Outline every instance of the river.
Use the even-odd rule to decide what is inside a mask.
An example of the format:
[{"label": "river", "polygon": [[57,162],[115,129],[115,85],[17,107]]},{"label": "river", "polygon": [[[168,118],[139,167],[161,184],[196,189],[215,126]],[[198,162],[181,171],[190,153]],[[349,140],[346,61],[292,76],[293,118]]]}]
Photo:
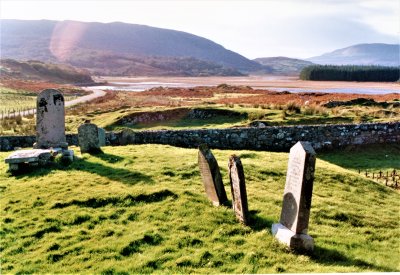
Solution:
[{"label": "river", "polygon": [[356,82],[328,81],[303,81],[293,77],[265,77],[257,76],[255,77],[158,77],[145,77],[119,78],[113,77],[100,79],[100,81],[107,81],[107,85],[97,86],[94,88],[108,90],[117,90],[139,92],[157,87],[190,88],[198,86],[216,86],[222,83],[233,85],[240,85],[249,86],[255,89],[262,89],[276,91],[303,92],[343,93],[368,94],[377,94],[400,93],[400,83]]}]

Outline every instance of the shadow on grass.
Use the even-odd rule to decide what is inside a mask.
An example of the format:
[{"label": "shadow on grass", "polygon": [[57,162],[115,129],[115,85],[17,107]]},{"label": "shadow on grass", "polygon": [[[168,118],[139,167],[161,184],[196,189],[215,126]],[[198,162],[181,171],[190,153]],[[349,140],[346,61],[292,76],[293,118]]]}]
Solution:
[{"label": "shadow on grass", "polygon": [[361,170],[372,169],[377,172],[380,170],[396,169],[400,169],[400,144],[377,144],[375,145],[351,146],[343,149],[339,149],[331,152],[322,152],[318,154],[318,158],[347,169]]},{"label": "shadow on grass", "polygon": [[175,119],[160,121],[145,123],[140,123],[129,126],[123,125],[125,126],[121,127],[121,125],[110,125],[108,129],[116,130],[120,130],[121,128],[126,128],[142,130],[157,128],[173,129],[176,128],[180,129],[181,128],[200,128],[212,125],[213,126],[223,125],[230,124],[235,124],[241,122],[246,122],[246,116],[230,117],[218,116],[213,118],[205,119]]},{"label": "shadow on grass", "polygon": [[140,194],[136,196],[130,195],[123,197],[94,198],[90,198],[86,200],[73,200],[68,202],[62,203],[57,203],[50,208],[65,208],[74,205],[80,207],[95,208],[104,207],[108,205],[128,207],[133,206],[140,203],[150,203],[159,202],[164,200],[170,197],[175,199],[179,196],[167,189],[160,191],[149,194]]},{"label": "shadow on grass", "polygon": [[309,254],[310,258],[314,261],[321,264],[326,265],[349,266],[354,266],[362,268],[379,270],[381,272],[390,272],[397,271],[392,269],[385,267],[375,265],[364,261],[359,259],[354,259],[346,256],[342,253],[334,249],[329,249],[316,246],[314,247],[314,251]]},{"label": "shadow on grass", "polygon": [[270,232],[273,221],[269,219],[256,215],[261,211],[257,210],[250,210],[249,213],[249,222],[248,226],[251,228],[256,231],[261,231],[266,229]]},{"label": "shadow on grass", "polygon": [[[121,182],[127,185],[133,185],[142,182],[142,183],[153,184],[154,180],[149,176],[139,172],[121,168],[107,166],[100,163],[96,163],[87,161],[83,159],[75,159],[72,163],[68,165],[63,164],[59,162],[53,162],[44,167],[24,167],[14,176],[18,179],[26,177],[40,177],[48,174],[52,171],[57,170],[61,170],[72,171],[70,170],[82,171],[98,175],[109,179],[115,181]],[[119,161],[123,159],[123,158],[114,155],[101,153],[98,153],[92,156],[102,159],[111,163]]]},{"label": "shadow on grass", "polygon": [[104,161],[110,163],[116,163],[121,161],[125,159],[124,158],[120,156],[115,155],[102,152],[98,152],[100,153],[92,153],[91,155]]}]

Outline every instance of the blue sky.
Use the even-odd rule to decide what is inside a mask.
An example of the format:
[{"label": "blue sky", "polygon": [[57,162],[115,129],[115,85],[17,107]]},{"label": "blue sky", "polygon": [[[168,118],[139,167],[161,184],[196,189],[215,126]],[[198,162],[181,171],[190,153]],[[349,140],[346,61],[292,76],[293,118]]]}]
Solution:
[{"label": "blue sky", "polygon": [[0,0],[0,16],[4,19],[33,19],[74,20],[91,22],[112,22],[116,21],[146,25],[183,31],[202,36],[222,45],[249,58],[276,56],[285,56],[303,58],[314,56],[337,49],[360,43],[399,43],[400,31],[400,0],[250,0],[246,1],[238,0],[180,0],[176,1],[162,0],[149,0],[145,1],[133,0],[116,0],[112,1],[104,0],[71,0],[67,1],[59,0],[46,1],[26,0]]}]

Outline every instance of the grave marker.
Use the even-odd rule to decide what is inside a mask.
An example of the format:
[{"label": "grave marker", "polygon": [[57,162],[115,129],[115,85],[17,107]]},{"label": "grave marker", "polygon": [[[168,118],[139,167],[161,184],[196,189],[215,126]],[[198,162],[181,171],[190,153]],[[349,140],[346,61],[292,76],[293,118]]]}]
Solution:
[{"label": "grave marker", "polygon": [[99,141],[99,136],[98,127],[94,124],[89,122],[85,122],[85,123],[79,126],[78,129],[78,140],[81,151],[81,153],[94,153],[99,152],[101,151]]},{"label": "grave marker", "polygon": [[248,224],[249,220],[249,215],[246,189],[244,173],[242,164],[240,159],[237,155],[232,155],[229,159],[228,166],[232,197],[232,203],[235,214],[239,221],[246,225]]},{"label": "grave marker", "polygon": [[291,248],[298,249],[313,250],[314,244],[312,237],[307,234],[310,212],[313,186],[316,155],[315,151],[308,142],[301,142],[299,141],[291,148],[289,158],[283,202],[280,220],[280,223],[272,225],[272,232],[279,241],[285,243]]},{"label": "grave marker", "polygon": [[65,121],[64,98],[60,91],[53,89],[45,89],[37,96],[37,107],[36,140],[35,148],[42,149],[51,147],[56,148],[67,148],[68,144],[66,143],[65,128]]},{"label": "grave marker", "polygon": [[107,146],[106,145],[106,133],[104,129],[99,127],[98,126],[98,131],[99,147]]},{"label": "grave marker", "polygon": [[226,204],[227,198],[225,190],[222,182],[222,178],[220,172],[218,164],[215,158],[208,147],[204,144],[199,146],[198,161],[200,172],[203,182],[206,193],[208,197],[212,202],[215,206]]}]

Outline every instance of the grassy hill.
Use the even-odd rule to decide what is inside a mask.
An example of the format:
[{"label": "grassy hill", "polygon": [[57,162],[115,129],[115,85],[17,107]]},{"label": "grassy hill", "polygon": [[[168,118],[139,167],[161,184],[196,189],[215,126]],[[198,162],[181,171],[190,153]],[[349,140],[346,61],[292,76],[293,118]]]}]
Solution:
[{"label": "grassy hill", "polygon": [[19,61],[11,59],[0,59],[0,74],[2,79],[34,80],[47,81],[55,83],[84,84],[90,84],[94,83],[88,71],[75,68],[69,65],[56,64],[46,63],[34,60],[24,61]]},{"label": "grassy hill", "polygon": [[[389,170],[394,168],[399,169],[400,151],[399,146],[371,147],[356,151],[319,154],[317,161],[309,233],[316,242],[315,252],[307,255],[300,255],[289,251],[275,240],[270,233],[271,224],[278,221],[282,202],[288,153],[213,150],[221,168],[226,190],[230,199],[227,172],[227,161],[230,154],[235,153],[241,157],[245,171],[251,221],[250,227],[238,224],[231,209],[226,207],[214,207],[206,198],[197,166],[197,150],[157,145],[139,145],[141,146],[104,147],[104,153],[97,155],[80,154],[78,148],[74,148],[77,158],[69,167],[59,163],[50,168],[43,168],[17,176],[9,175],[5,162],[0,162],[1,218],[1,245],[2,273],[101,273],[106,274],[151,273],[281,273],[399,271],[400,234],[398,204],[400,197],[399,192],[368,179],[356,172],[360,168]],[[2,152],[0,156],[3,160],[9,154]]]},{"label": "grassy hill", "polygon": [[70,57],[68,61],[71,65],[86,69],[95,75],[122,76],[244,76],[238,70],[224,67],[224,66],[215,62],[206,61],[191,57],[134,56],[125,54],[114,54],[98,51],[90,51],[80,50]]},{"label": "grassy hill", "polygon": [[[32,59],[44,61],[61,62],[69,63],[75,59],[77,55],[86,55],[90,56],[102,54],[130,56],[124,61],[129,63],[129,58],[166,58],[184,58],[191,57],[201,61],[205,61],[228,68],[246,72],[263,69],[261,65],[225,48],[218,44],[205,38],[184,32],[147,26],[117,22],[109,23],[82,22],[74,21],[23,20],[1,19],[2,31],[1,48],[3,57],[21,60]],[[90,60],[83,67],[87,68]]]}]

